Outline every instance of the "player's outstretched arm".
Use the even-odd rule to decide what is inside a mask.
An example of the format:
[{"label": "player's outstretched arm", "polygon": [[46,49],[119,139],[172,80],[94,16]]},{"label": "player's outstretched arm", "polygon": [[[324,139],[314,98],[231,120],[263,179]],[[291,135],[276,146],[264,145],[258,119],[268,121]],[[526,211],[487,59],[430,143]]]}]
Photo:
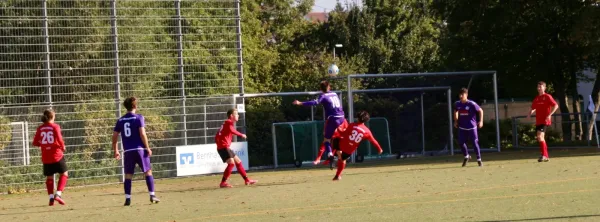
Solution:
[{"label": "player's outstretched arm", "polygon": [[112,137],[112,148],[114,152],[114,155],[116,159],[120,159],[120,154],[118,150],[117,144],[119,135],[119,132],[114,131]]},{"label": "player's outstretched arm", "polygon": [[248,137],[244,134],[243,134],[236,130],[234,126],[233,125],[232,123],[230,126],[229,124],[229,129],[231,133],[235,135],[243,138],[245,139]]},{"label": "player's outstretched arm", "polygon": [[301,101],[296,100],[292,103],[295,105],[302,106],[315,106],[319,104],[317,100],[305,101],[301,102]]},{"label": "player's outstretched arm", "polygon": [[368,139],[372,144],[377,149],[379,154],[382,154],[383,153],[383,149],[382,148],[376,139],[372,136],[371,135]]}]

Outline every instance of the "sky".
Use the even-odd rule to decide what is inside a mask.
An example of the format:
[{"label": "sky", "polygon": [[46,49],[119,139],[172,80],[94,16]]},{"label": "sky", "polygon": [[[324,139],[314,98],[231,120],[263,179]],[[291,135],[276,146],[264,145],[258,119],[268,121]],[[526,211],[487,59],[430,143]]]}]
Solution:
[{"label": "sky", "polygon": [[[337,0],[315,0],[315,6],[313,6],[312,11],[315,12],[323,12],[324,10],[328,11],[333,10],[337,2]],[[359,0],[340,0],[341,3],[345,5],[346,1],[351,2],[355,2],[359,4],[363,1]]]}]

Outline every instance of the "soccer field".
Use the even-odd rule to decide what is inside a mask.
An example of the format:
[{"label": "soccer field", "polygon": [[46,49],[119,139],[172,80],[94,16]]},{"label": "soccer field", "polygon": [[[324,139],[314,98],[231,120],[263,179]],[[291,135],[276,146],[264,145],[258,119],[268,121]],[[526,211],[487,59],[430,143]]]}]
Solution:
[{"label": "soccer field", "polygon": [[232,175],[230,180],[235,187],[231,189],[219,189],[220,175],[177,179],[160,180],[156,182],[157,195],[163,201],[159,204],[150,204],[144,182],[134,182],[132,207],[123,207],[124,197],[121,185],[72,189],[67,188],[63,196],[67,202],[66,206],[56,205],[52,207],[47,206],[47,196],[43,192],[0,196],[0,221],[46,221],[50,220],[75,221],[406,221],[600,221],[600,196],[600,159],[595,150],[550,150],[552,159],[547,163],[537,163],[538,153],[534,151],[493,153],[484,154],[485,166],[480,169],[474,161],[467,167],[461,168],[462,156],[388,160],[376,163],[350,164],[344,173],[341,181],[331,182],[335,172],[325,168],[249,172],[251,177],[260,181],[258,185],[246,187],[238,174]]}]

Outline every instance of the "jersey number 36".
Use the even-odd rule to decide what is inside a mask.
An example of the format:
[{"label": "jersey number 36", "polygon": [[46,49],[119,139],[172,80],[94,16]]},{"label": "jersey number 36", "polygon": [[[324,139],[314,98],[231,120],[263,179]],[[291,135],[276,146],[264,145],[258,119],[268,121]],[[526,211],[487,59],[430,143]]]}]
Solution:
[{"label": "jersey number 36", "polygon": [[358,133],[358,131],[354,130],[353,130],[351,135],[349,137],[350,140],[356,142],[356,143],[360,143],[363,137],[363,133]]}]

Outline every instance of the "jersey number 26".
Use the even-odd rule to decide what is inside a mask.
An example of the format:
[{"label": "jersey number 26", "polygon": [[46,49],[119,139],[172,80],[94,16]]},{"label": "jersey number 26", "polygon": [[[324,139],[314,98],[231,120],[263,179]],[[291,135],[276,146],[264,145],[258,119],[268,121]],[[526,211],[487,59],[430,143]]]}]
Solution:
[{"label": "jersey number 26", "polygon": [[42,140],[42,144],[54,144],[54,136],[52,131],[48,131],[50,132],[41,132]]}]

